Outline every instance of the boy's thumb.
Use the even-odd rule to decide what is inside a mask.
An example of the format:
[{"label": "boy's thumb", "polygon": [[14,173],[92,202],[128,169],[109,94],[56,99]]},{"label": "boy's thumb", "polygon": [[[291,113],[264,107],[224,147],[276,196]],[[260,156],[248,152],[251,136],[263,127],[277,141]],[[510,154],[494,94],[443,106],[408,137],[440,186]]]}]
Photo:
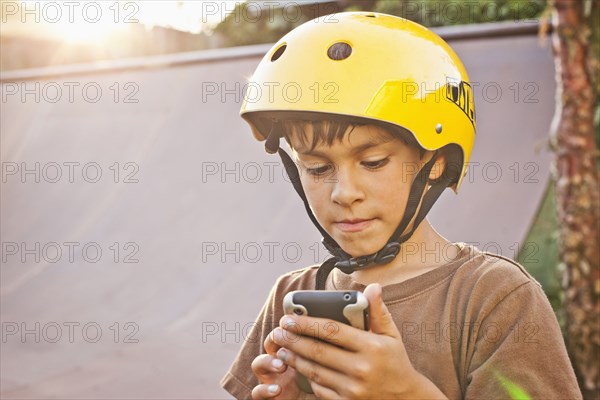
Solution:
[{"label": "boy's thumb", "polygon": [[400,337],[399,332],[393,320],[392,316],[388,310],[382,299],[382,291],[381,287],[378,283],[374,283],[367,286],[363,293],[367,298],[369,302],[369,325],[372,332],[398,338]]}]

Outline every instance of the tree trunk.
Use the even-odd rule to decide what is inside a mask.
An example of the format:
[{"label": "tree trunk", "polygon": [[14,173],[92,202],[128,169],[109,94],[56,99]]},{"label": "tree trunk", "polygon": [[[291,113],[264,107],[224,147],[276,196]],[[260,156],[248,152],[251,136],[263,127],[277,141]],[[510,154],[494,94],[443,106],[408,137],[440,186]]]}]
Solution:
[{"label": "tree trunk", "polygon": [[[599,240],[600,228],[599,173],[596,165],[598,154],[594,133],[594,113],[596,92],[594,85],[597,74],[597,60],[593,59],[590,43],[591,29],[584,11],[585,3],[577,0],[555,0],[551,2],[553,27],[552,39],[557,75],[557,105],[552,142],[556,152],[554,169],[557,193],[557,209],[559,225],[559,254],[563,273],[564,307],[566,322],[567,342],[584,397],[588,399],[600,399],[600,249]],[[599,5],[588,2],[587,7]]]}]

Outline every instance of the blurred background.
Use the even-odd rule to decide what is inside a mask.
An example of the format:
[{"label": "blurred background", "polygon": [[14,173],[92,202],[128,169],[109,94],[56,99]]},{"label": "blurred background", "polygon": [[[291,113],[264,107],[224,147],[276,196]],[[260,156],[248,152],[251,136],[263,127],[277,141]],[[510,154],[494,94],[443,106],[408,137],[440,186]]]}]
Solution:
[{"label": "blurred background", "polygon": [[[2,0],[2,48],[4,54],[0,66],[2,70],[27,68],[102,60],[108,60],[264,43],[273,43],[296,26],[311,19],[336,12],[366,10],[398,15],[428,26],[438,26],[535,19],[540,16],[546,4],[543,0],[522,1],[508,0],[470,2],[466,1],[452,1],[450,6],[438,1],[410,1],[342,0],[296,1],[182,1],[108,2],[79,1],[72,4],[66,2],[10,1]],[[36,52],[27,51],[36,47]]]},{"label": "blurred background", "polygon": [[[238,115],[246,83],[270,45],[299,24],[334,12],[363,10],[393,14],[430,26],[451,45],[463,61],[472,80],[478,120],[477,137],[469,172],[458,196],[447,190],[430,213],[430,222],[449,240],[466,242],[519,261],[542,283],[568,339],[569,317],[564,310],[565,262],[561,260],[551,134],[556,106],[557,77],[551,44],[551,6],[542,0],[444,1],[169,1],[97,1],[46,2],[2,0],[1,5],[0,59],[1,83],[0,140],[2,168],[0,203],[2,254],[0,273],[0,319],[2,323],[0,366],[0,396],[4,399],[230,398],[217,384],[234,358],[276,278],[286,272],[322,262],[328,257],[278,159],[267,155]],[[587,2],[586,21],[598,20],[598,2]],[[597,105],[594,146],[598,142]]]}]

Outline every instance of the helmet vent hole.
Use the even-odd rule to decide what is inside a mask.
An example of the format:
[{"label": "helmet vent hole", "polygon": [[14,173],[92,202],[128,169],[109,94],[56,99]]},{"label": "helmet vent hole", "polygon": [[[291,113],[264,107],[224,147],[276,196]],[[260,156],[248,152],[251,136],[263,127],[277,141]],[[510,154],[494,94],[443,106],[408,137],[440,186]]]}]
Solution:
[{"label": "helmet vent hole", "polygon": [[274,61],[275,61],[280,58],[282,54],[283,54],[287,47],[287,46],[288,45],[284,44],[278,48],[273,54],[271,58],[272,63]]},{"label": "helmet vent hole", "polygon": [[367,14],[369,15],[365,15],[365,17],[372,18],[376,18],[376,15],[372,14]]},{"label": "helmet vent hole", "polygon": [[348,43],[342,42],[337,42],[330,46],[327,52],[329,58],[336,61],[343,60],[347,58],[351,55],[352,51],[352,47]]}]

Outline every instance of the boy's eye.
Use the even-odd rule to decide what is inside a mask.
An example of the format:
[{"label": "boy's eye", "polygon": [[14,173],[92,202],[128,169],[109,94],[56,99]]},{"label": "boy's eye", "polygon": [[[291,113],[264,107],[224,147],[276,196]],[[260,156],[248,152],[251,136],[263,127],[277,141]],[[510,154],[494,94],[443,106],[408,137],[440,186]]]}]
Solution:
[{"label": "boy's eye", "polygon": [[362,163],[366,168],[371,169],[377,169],[382,167],[388,163],[389,162],[389,158],[385,158],[380,160],[374,161],[363,161]]},{"label": "boy's eye", "polygon": [[324,165],[322,166],[310,168],[306,168],[306,170],[309,175],[318,176],[323,175],[330,171],[331,167],[330,165]]},{"label": "boy's eye", "polygon": [[[324,165],[316,166],[309,168],[307,166],[306,170],[309,175],[317,176],[321,176],[327,174],[333,170],[333,166],[329,164]],[[373,161],[365,161],[361,162],[362,165],[371,170],[375,170],[381,168],[389,162],[389,158],[384,158],[384,159]]]}]

